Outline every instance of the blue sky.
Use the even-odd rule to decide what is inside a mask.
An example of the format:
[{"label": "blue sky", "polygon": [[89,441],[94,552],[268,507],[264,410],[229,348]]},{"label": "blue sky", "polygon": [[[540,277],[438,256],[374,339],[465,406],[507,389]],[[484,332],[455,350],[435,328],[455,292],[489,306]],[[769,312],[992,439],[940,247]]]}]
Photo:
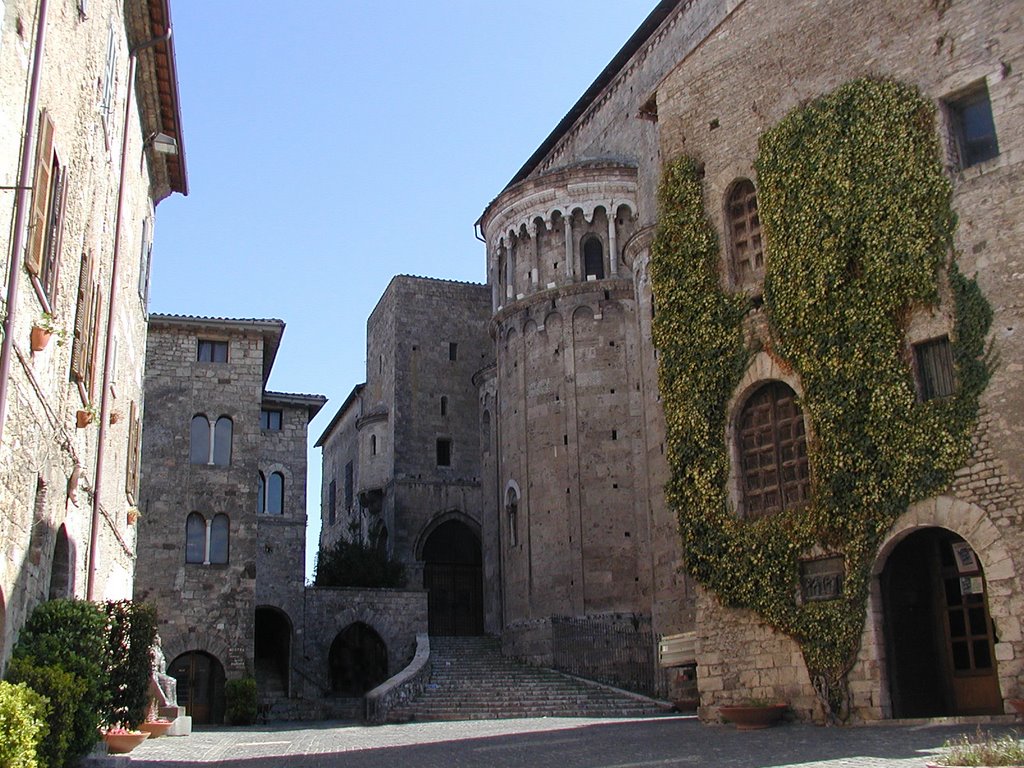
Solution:
[{"label": "blue sky", "polygon": [[354,385],[365,379],[365,321],[393,274],[405,274],[484,282],[484,248],[474,236],[473,224],[654,7],[654,0],[578,2],[459,0],[372,2],[368,0],[171,0],[190,194],[164,200],[157,212],[150,308],[155,312],[234,317],[278,317],[288,324],[269,385],[273,390],[325,394],[330,401],[310,427],[307,575],[311,574],[319,527],[320,452],[311,446]]}]

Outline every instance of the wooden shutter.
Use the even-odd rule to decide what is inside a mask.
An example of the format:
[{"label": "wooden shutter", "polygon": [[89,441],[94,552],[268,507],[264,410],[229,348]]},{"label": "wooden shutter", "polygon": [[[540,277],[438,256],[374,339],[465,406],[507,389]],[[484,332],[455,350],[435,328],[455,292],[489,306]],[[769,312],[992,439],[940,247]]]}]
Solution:
[{"label": "wooden shutter", "polygon": [[62,243],[64,213],[68,192],[69,170],[61,167],[55,161],[52,168],[54,188],[51,198],[51,208],[47,225],[47,235],[44,241],[44,250],[41,276],[45,292],[50,302],[51,306],[55,305],[59,274]]},{"label": "wooden shutter", "polygon": [[86,376],[85,385],[88,391],[92,394],[95,381],[95,372],[98,348],[99,332],[101,317],[101,308],[102,304],[101,293],[97,285],[92,288],[92,300],[91,323],[89,329],[87,343],[89,354],[86,369]]},{"label": "wooden shutter", "polygon": [[25,257],[26,268],[33,274],[38,275],[42,265],[43,251],[47,231],[49,202],[51,197],[50,190],[52,181],[54,125],[45,109],[40,116],[39,132],[35,173],[29,226],[30,230],[29,247]]},{"label": "wooden shutter", "polygon": [[82,257],[76,306],[76,310],[72,349],[71,372],[73,380],[85,382],[89,363],[88,341],[92,315],[92,296],[93,288],[92,265],[92,252],[83,252]]},{"label": "wooden shutter", "polygon": [[140,449],[141,425],[135,401],[130,403],[129,429],[126,468],[126,493],[131,503],[136,503],[139,483]]}]

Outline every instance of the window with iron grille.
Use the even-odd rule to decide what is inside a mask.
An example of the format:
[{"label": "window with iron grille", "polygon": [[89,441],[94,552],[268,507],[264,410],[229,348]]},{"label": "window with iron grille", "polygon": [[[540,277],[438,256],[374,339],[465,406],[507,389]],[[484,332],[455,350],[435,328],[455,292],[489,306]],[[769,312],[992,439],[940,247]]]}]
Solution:
[{"label": "window with iron grille", "polygon": [[792,389],[780,382],[773,382],[760,388],[749,398],[742,411],[738,427],[739,448],[742,479],[744,516],[750,518],[801,506],[810,498],[810,482],[803,415]]},{"label": "window with iron grille", "polygon": [[764,280],[764,254],[756,191],[752,182],[748,179],[741,179],[734,184],[726,202],[726,215],[733,284],[739,288],[758,285]]},{"label": "window with iron grille", "polygon": [[953,357],[948,337],[943,337],[920,343],[913,346],[916,368],[919,399],[923,401],[948,397],[955,393],[955,383]]}]

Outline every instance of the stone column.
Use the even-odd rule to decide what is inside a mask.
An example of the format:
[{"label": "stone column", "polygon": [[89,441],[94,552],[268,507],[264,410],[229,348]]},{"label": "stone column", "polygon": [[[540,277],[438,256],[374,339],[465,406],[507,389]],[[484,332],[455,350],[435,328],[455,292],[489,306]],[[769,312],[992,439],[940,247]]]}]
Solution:
[{"label": "stone column", "polygon": [[531,286],[535,291],[539,280],[540,254],[540,239],[541,233],[535,222],[531,222],[529,226],[529,231],[533,248],[533,265],[530,272],[530,280]]},{"label": "stone column", "polygon": [[571,281],[573,277],[574,266],[573,261],[574,257],[573,252],[572,219],[571,213],[569,216],[563,216],[565,232],[565,275]]},{"label": "stone column", "polygon": [[608,225],[608,232],[609,254],[610,273],[612,277],[618,277],[618,256],[617,247],[616,218],[614,212],[614,202],[609,206]]}]

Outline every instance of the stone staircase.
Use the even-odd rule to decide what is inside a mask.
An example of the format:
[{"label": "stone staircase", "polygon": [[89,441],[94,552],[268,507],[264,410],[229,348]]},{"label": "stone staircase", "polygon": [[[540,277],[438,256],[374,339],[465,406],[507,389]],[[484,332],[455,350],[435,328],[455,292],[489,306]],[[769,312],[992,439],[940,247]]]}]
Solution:
[{"label": "stone staircase", "polygon": [[565,675],[553,670],[525,665],[501,656],[499,640],[488,637],[430,637],[432,677],[423,694],[407,704],[393,709],[388,716],[390,722],[485,719],[556,716],[569,717],[622,717],[645,716],[667,712],[669,704]]}]

